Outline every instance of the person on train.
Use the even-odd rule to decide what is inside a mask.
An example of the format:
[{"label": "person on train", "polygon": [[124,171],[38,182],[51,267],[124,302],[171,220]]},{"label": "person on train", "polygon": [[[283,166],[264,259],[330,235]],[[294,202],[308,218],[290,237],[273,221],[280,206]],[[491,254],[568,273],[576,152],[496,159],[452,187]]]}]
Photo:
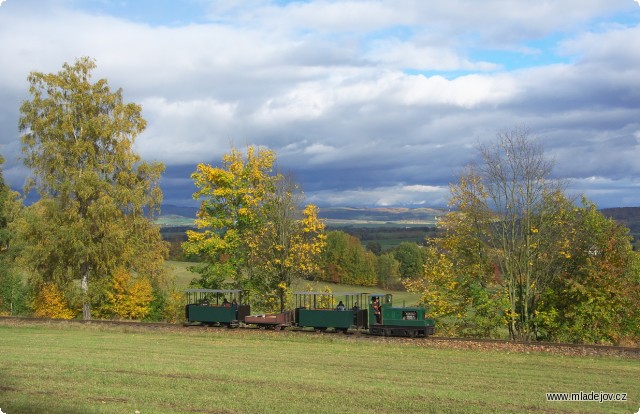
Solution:
[{"label": "person on train", "polygon": [[377,297],[375,297],[372,303],[372,306],[376,321],[377,324],[381,324],[381,310],[379,301]]}]

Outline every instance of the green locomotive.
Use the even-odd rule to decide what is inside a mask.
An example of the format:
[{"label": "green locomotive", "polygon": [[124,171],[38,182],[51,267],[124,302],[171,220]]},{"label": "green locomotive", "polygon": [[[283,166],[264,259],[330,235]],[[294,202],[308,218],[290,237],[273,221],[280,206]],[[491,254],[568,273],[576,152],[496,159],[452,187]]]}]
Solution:
[{"label": "green locomotive", "polygon": [[[369,331],[371,335],[394,336],[424,337],[435,334],[435,324],[434,320],[426,317],[424,308],[420,307],[393,307],[392,294],[371,294],[369,297]],[[376,310],[376,306],[379,306],[379,314]]]}]

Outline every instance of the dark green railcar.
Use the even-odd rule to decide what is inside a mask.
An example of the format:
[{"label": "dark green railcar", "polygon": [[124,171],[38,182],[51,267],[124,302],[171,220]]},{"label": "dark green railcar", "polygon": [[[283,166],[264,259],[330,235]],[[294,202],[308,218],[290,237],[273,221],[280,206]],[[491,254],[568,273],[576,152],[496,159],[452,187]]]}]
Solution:
[{"label": "dark green railcar", "polygon": [[245,296],[244,291],[240,290],[189,289],[185,291],[187,298],[187,304],[185,308],[185,313],[187,324],[197,324],[213,326],[219,325],[231,327],[238,327],[240,322],[244,320],[245,316],[250,315],[250,306],[244,303]]},{"label": "dark green railcar", "polygon": [[360,309],[360,304],[366,301],[366,293],[338,293],[314,292],[295,292],[294,295],[296,303],[294,314],[295,325],[302,328],[313,328],[321,331],[332,328],[338,331],[346,332],[349,328],[366,328],[367,324],[366,310]]},{"label": "dark green railcar", "polygon": [[372,335],[393,336],[424,337],[435,334],[435,323],[433,319],[426,318],[425,309],[421,307],[393,307],[392,294],[371,294],[369,297],[369,330]]}]

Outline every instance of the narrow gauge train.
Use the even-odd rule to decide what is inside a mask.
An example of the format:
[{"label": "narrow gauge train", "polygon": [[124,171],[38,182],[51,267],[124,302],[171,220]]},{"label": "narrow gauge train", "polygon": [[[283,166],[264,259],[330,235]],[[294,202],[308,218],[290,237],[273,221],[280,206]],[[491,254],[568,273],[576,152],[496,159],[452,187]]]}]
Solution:
[{"label": "narrow gauge train", "polygon": [[424,337],[434,334],[435,326],[433,319],[425,318],[425,309],[420,307],[393,307],[392,294],[303,292],[294,293],[295,309],[275,314],[251,315],[250,306],[246,302],[246,291],[237,290],[189,289],[185,292],[187,296],[187,304],[185,308],[187,325],[199,325],[241,327],[250,327],[255,326],[276,329],[290,328],[295,329],[312,328],[318,331],[323,331],[330,328],[345,333],[349,330],[367,330],[371,335],[393,336]]}]

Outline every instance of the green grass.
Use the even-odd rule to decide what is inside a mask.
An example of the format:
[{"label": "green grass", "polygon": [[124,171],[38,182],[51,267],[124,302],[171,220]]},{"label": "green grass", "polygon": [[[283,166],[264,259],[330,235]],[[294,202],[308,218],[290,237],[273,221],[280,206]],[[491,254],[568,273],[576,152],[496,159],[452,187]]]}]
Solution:
[{"label": "green grass", "polygon": [[397,247],[404,242],[413,242],[418,244],[424,241],[424,237],[409,237],[407,238],[386,239],[368,240],[362,240],[362,244],[366,246],[369,241],[375,241],[379,243],[383,251],[391,250]]},{"label": "green grass", "polygon": [[346,292],[386,293],[393,293],[393,305],[400,306],[404,305],[408,306],[412,306],[418,303],[420,298],[420,294],[411,293],[404,291],[395,291],[387,290],[376,287],[367,287],[350,285],[338,284],[326,282],[317,282],[302,280],[296,280],[292,285],[292,291],[305,291],[310,284],[314,291],[323,291],[325,286],[328,286],[333,293]]},{"label": "green grass", "polygon": [[174,277],[176,286],[180,289],[187,289],[190,283],[194,278],[198,278],[199,275],[186,269],[190,266],[196,265],[196,263],[189,262],[171,261],[165,261],[165,267],[168,271],[169,275]]},{"label": "green grass", "polygon": [[[640,405],[639,361],[606,357],[592,358],[533,353],[436,349],[424,340],[394,343],[383,340],[362,340],[340,335],[317,335],[239,330],[204,330],[200,328],[184,331],[70,324],[30,324],[0,321],[0,408],[6,413],[170,413],[525,413],[635,413]],[[593,391],[628,392],[627,403],[583,403],[545,402],[545,392]]]},{"label": "green grass", "polygon": [[[394,304],[399,306],[405,304],[409,306],[417,304],[420,296],[416,294],[403,291],[391,291],[382,289],[375,287],[368,287],[345,285],[323,282],[311,282],[304,280],[297,280],[293,282],[292,291],[304,291],[308,285],[312,286],[315,291],[322,291],[325,285],[330,287],[333,292],[349,292],[386,293],[393,293]],[[188,266],[194,265],[194,263],[173,261],[166,261],[166,266],[170,274],[174,276],[176,285],[179,289],[187,289],[192,279],[199,276],[187,270]]]},{"label": "green grass", "polygon": [[155,223],[161,226],[166,227],[193,227],[194,225],[195,218],[173,215],[164,215],[159,217],[155,221]]}]

